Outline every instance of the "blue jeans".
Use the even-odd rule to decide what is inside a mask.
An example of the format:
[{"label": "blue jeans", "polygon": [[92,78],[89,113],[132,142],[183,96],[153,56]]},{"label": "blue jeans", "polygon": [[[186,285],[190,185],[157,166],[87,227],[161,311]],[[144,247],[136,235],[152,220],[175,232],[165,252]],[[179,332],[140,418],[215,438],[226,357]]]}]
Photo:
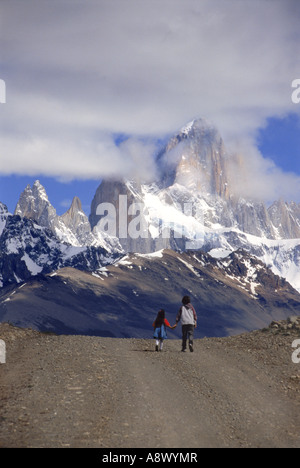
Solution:
[{"label": "blue jeans", "polygon": [[193,345],[194,326],[195,325],[182,325],[182,350],[185,350],[186,348],[186,343],[188,339],[189,341],[189,345]]}]

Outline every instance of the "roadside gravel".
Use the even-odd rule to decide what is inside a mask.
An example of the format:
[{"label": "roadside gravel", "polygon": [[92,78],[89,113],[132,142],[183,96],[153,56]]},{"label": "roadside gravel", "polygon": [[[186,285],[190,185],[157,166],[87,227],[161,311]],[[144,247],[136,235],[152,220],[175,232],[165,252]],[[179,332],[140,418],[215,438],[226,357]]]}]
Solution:
[{"label": "roadside gravel", "polygon": [[5,341],[7,349],[7,363],[0,366],[0,447],[34,447],[165,448],[234,447],[300,447],[300,365],[292,362],[292,342],[297,336],[291,332],[269,329],[227,338],[207,338],[195,341],[195,353],[181,353],[180,340],[166,340],[163,352],[155,352],[152,340],[102,338],[83,336],[58,336],[19,329],[6,324],[0,324],[0,338]]}]

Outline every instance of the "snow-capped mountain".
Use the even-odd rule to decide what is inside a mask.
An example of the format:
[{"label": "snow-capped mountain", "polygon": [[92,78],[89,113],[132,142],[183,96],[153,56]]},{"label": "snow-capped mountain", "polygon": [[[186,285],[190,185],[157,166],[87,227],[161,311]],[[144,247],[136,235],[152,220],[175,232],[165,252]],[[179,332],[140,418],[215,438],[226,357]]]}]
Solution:
[{"label": "snow-capped mountain", "polygon": [[273,319],[281,319],[299,312],[300,302],[300,205],[278,201],[268,208],[262,201],[242,198],[232,191],[231,159],[217,130],[201,118],[190,123],[171,139],[157,156],[158,177],[150,185],[138,180],[102,181],[92,201],[89,219],[84,213],[79,198],[75,196],[69,210],[59,217],[47,196],[45,188],[37,181],[22,192],[13,215],[8,212],[6,206],[0,203],[0,321],[8,320],[17,325],[64,333],[90,333],[105,336],[148,336],[154,316],[160,307],[176,310],[183,294],[190,293],[199,311],[202,335],[221,336],[263,327]]},{"label": "snow-capped mountain", "polygon": [[[203,119],[197,119],[182,128],[157,155],[157,178],[150,184],[143,184],[141,180],[102,181],[92,201],[89,219],[83,211],[80,200],[75,196],[69,210],[59,217],[51,204],[44,188],[37,180],[32,187],[27,186],[21,195],[14,214],[23,220],[23,230],[29,229],[26,220],[31,220],[33,231],[49,230],[53,235],[59,251],[72,248],[83,249],[104,249],[107,258],[113,258],[117,255],[132,253],[148,254],[165,249],[184,251],[201,250],[219,258],[228,256],[231,252],[241,249],[261,260],[276,274],[287,279],[293,287],[300,291],[300,205],[277,200],[269,208],[261,201],[242,198],[233,192],[231,164],[233,156],[227,153],[223,140],[215,127]],[[0,231],[2,247],[9,236],[5,229],[11,230],[11,222],[7,223],[10,218],[4,205],[0,204]],[[42,260],[39,260],[37,272],[42,267]],[[31,248],[25,247],[26,252],[31,256]],[[109,206],[113,208],[110,214],[106,212]],[[50,263],[46,254],[44,263]]]},{"label": "snow-capped mountain", "polygon": [[101,247],[111,252],[121,252],[122,250],[117,239],[114,239],[96,230],[93,234],[88,218],[83,211],[80,199],[75,196],[69,209],[64,215],[58,216],[55,209],[50,202],[45,189],[37,179],[31,188],[29,184],[22,193],[17,204],[14,214],[24,218],[31,219],[41,226],[51,230],[58,240],[76,247],[83,247],[88,246]]},{"label": "snow-capped mountain", "polygon": [[203,196],[210,194],[217,195],[225,199],[229,196],[229,179],[227,163],[228,156],[222,139],[218,131],[214,126],[203,119],[198,119],[183,127],[180,132],[171,139],[166,146],[159,154],[157,159],[160,175],[159,185],[162,187],[170,187],[175,184],[185,187],[189,192],[201,194]]},{"label": "snow-capped mountain", "polygon": [[[110,203],[114,205],[117,216],[116,234],[125,252],[150,253],[164,248],[179,249],[183,251],[191,249],[201,249],[214,255],[224,255],[241,248],[263,260],[274,272],[288,279],[294,287],[300,291],[300,205],[277,200],[269,208],[261,201],[238,197],[231,188],[232,176],[231,165],[233,156],[227,153],[222,139],[215,127],[200,118],[190,123],[171,139],[158,155],[157,164],[159,177],[151,184],[143,184],[139,181],[103,181],[97,190],[91,206],[90,223],[95,231],[103,219],[96,209],[104,203]],[[135,236],[129,235],[129,228],[132,223],[136,227]]]},{"label": "snow-capped mountain", "polygon": [[11,215],[6,212],[2,217],[5,218],[5,226],[2,220],[2,232],[0,236],[0,288],[11,284],[24,282],[33,276],[52,272],[63,267],[69,266],[87,271],[97,271],[120,256],[117,251],[113,252],[102,247],[88,246],[82,247],[76,246],[63,242],[56,237],[51,230],[38,224],[33,220],[26,217],[22,218],[17,215]]}]

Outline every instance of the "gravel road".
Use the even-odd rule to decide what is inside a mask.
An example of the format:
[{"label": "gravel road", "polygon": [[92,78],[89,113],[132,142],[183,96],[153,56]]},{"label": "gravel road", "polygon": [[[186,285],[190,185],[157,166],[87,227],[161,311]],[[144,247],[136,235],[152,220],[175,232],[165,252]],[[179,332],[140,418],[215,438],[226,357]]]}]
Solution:
[{"label": "gravel road", "polygon": [[0,338],[6,342],[7,362],[0,365],[0,447],[179,448],[224,447],[300,447],[300,364],[293,364],[291,359],[293,336],[260,331],[228,338],[215,338],[195,340],[195,353],[181,353],[179,340],[166,340],[163,352],[155,352],[153,340],[103,338],[83,336],[59,336],[18,329],[5,324],[0,324]]}]

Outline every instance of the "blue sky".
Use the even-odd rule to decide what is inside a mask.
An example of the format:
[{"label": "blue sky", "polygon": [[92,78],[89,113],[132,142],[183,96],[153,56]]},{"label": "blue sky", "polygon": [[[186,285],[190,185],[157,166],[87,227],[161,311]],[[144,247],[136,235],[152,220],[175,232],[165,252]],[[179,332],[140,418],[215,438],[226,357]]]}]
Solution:
[{"label": "blue sky", "polygon": [[[6,82],[6,104],[0,104],[0,199],[12,212],[22,190],[38,178],[45,187],[50,200],[60,214],[66,210],[74,195],[80,196],[87,215],[94,193],[101,179],[107,177],[151,177],[155,171],[153,160],[158,141],[177,131],[189,121],[198,117],[205,117],[217,126],[229,151],[239,153],[247,169],[248,181],[240,190],[242,195],[257,196],[269,202],[279,197],[300,202],[299,132],[300,126],[300,105],[292,102],[292,81],[300,77],[299,53],[300,33],[300,2],[296,0],[183,0],[73,0],[12,0],[0,3],[0,78]],[[115,138],[125,134],[128,138]]]},{"label": "blue sky", "polygon": [[46,177],[42,175],[37,177],[21,176],[10,176],[0,177],[0,199],[7,205],[9,212],[13,213],[17,202],[21,193],[29,183],[31,187],[36,180],[39,180],[46,189],[48,197],[53,206],[55,206],[57,213],[60,215],[67,211],[70,206],[74,196],[78,196],[81,200],[83,209],[88,216],[90,213],[91,202],[94,196],[100,181],[91,180],[83,181],[81,180],[69,182],[61,182],[54,178]]},{"label": "blue sky", "polygon": [[300,117],[296,114],[289,114],[288,116],[282,119],[276,118],[269,118],[267,128],[259,130],[258,139],[258,147],[264,157],[272,159],[276,165],[286,172],[294,172],[300,175]]}]

